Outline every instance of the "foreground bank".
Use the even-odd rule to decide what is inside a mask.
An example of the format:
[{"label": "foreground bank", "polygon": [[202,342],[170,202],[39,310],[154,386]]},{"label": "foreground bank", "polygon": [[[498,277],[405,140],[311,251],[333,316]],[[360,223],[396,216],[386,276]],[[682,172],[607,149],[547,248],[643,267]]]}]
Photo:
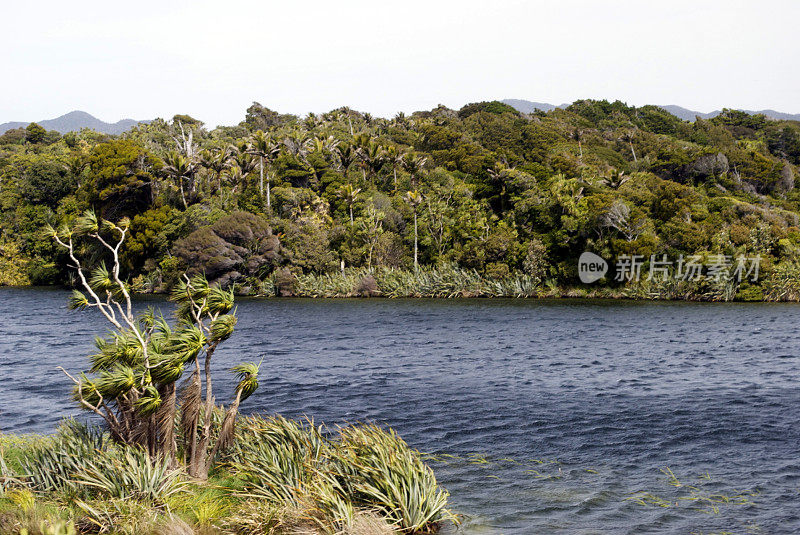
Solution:
[{"label": "foreground bank", "polygon": [[67,419],[55,435],[0,436],[0,533],[52,535],[73,533],[192,534],[348,533],[353,534],[432,533],[455,518],[446,508],[448,493],[439,487],[433,473],[420,456],[392,431],[366,425],[343,428],[332,434],[310,422],[295,422],[278,417],[267,419],[255,416],[239,420],[235,446],[218,460],[207,481],[193,480],[164,460],[151,457],[138,448],[124,448],[113,444],[104,432]]}]

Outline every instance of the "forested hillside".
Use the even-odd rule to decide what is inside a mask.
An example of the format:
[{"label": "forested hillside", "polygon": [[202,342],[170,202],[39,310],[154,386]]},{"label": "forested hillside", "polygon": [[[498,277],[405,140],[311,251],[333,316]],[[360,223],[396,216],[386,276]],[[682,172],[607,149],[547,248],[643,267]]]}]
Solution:
[{"label": "forested hillside", "polygon": [[[631,107],[622,103],[584,100],[562,109],[526,115],[501,102],[472,103],[457,111],[443,107],[384,120],[343,107],[321,115],[287,116],[253,103],[240,125],[211,130],[185,114],[139,126],[117,138],[87,130],[62,136],[33,124],[0,135],[0,284],[69,284],[72,276],[63,255],[40,230],[49,223],[55,225],[90,208],[112,221],[129,218],[129,244],[124,257],[128,279],[137,291],[166,291],[187,268],[246,293],[271,295],[588,295],[707,299],[800,299],[800,194],[796,188],[800,151],[800,123],[729,110],[712,119],[688,123],[655,106]],[[645,274],[651,257],[761,257],[758,280],[741,282],[724,277],[684,280],[673,276],[635,281],[615,281],[613,273],[591,286],[580,284],[576,261],[587,250],[609,259],[642,254]]]}]

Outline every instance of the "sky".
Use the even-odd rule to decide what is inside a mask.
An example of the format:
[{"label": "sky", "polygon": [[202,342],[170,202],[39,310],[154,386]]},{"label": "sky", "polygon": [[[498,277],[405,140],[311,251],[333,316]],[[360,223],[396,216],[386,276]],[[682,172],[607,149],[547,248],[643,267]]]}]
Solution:
[{"label": "sky", "polygon": [[800,0],[543,1],[473,0],[336,1],[140,0],[133,2],[40,0],[5,4],[0,19],[0,45],[5,52],[0,67],[0,122],[49,119],[79,108],[111,123],[122,118],[147,119],[185,113],[212,125],[239,123],[253,100],[282,113],[324,112],[344,105],[382,117],[444,105],[457,109],[469,102],[513,98],[558,104],[584,98],[620,100],[632,105],[673,104],[704,112],[724,107],[799,112],[800,64]]}]

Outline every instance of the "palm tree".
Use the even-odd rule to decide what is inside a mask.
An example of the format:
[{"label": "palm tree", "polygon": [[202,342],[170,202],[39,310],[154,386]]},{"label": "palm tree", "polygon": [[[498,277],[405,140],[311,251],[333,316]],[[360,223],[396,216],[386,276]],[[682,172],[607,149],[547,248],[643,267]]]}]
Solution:
[{"label": "palm tree", "polygon": [[258,374],[263,359],[259,364],[251,363],[246,363],[235,366],[232,370],[237,376],[239,382],[235,390],[235,397],[233,402],[225,414],[219,433],[219,437],[214,446],[211,453],[208,457],[209,469],[210,463],[217,455],[219,451],[223,451],[232,445],[235,439],[235,424],[240,404],[256,391],[258,387]]},{"label": "palm tree", "polygon": [[357,200],[358,196],[362,189],[356,188],[351,184],[347,184],[341,187],[338,194],[344,201],[348,206],[351,225],[354,223],[353,206]]},{"label": "palm tree", "polygon": [[423,169],[427,161],[426,157],[415,155],[411,153],[408,153],[403,157],[402,164],[405,170],[409,173],[412,186],[416,187],[417,183],[417,176]]},{"label": "palm tree", "polygon": [[385,154],[385,161],[390,164],[391,164],[393,173],[393,180],[394,190],[398,189],[397,188],[397,167],[403,165],[403,160],[405,156],[405,153],[398,149],[396,146],[392,145],[386,149]]},{"label": "palm tree", "polygon": [[578,142],[579,148],[579,161],[582,163],[583,154],[582,149],[582,143],[583,131],[579,129],[575,129],[573,133],[572,134],[572,138]]},{"label": "palm tree", "polygon": [[396,114],[393,120],[393,122],[396,126],[404,128],[408,126],[407,119],[405,113],[401,111]]},{"label": "palm tree", "polygon": [[404,195],[404,199],[411,207],[413,212],[414,228],[414,269],[416,273],[418,270],[418,226],[417,217],[418,209],[423,200],[423,195],[416,190],[409,191]]},{"label": "palm tree", "polygon": [[614,170],[609,178],[603,178],[601,182],[606,185],[613,189],[618,189],[629,180],[630,180],[630,176],[625,176],[625,171],[621,171]]},{"label": "palm tree", "polygon": [[[200,154],[200,165],[212,173],[217,183],[217,190],[221,189],[221,178],[222,174],[229,165],[229,154],[224,150],[217,149],[215,150],[203,150]],[[207,186],[210,191],[211,187],[207,185]]]},{"label": "palm tree", "polygon": [[235,192],[237,186],[245,181],[246,177],[241,168],[238,164],[232,162],[221,175],[220,179],[220,183],[221,183],[223,176]]},{"label": "palm tree", "polygon": [[88,166],[88,161],[84,156],[79,154],[79,155],[69,158],[65,166],[66,170],[77,180],[77,188],[79,189],[81,185],[81,179],[84,171]]},{"label": "palm tree", "polygon": [[637,162],[637,158],[632,142],[635,136],[635,130],[628,130],[623,133],[620,139],[624,141],[627,141],[630,147],[634,161]]},{"label": "palm tree", "polygon": [[492,181],[496,183],[500,186],[500,192],[499,194],[501,211],[505,212],[505,200],[507,192],[507,182],[511,175],[510,174],[511,169],[499,164],[498,164],[493,168],[487,169],[487,173]]},{"label": "palm tree", "polygon": [[362,161],[364,168],[369,170],[370,177],[374,179],[374,177],[381,168],[385,162],[383,154],[384,154],[382,147],[376,143],[370,142],[365,146],[359,147],[357,150],[357,154],[360,160]]},{"label": "palm tree", "polygon": [[306,158],[308,154],[311,143],[311,140],[298,131],[293,134],[288,136],[284,140],[284,144],[289,152],[291,154],[300,160],[306,163]]},{"label": "palm tree", "polygon": [[164,157],[164,166],[162,170],[166,175],[178,183],[182,201],[185,209],[188,205],[186,198],[184,186],[184,180],[192,175],[194,171],[194,166],[187,158],[175,151],[171,151]]},{"label": "palm tree", "polygon": [[339,162],[339,167],[342,172],[346,180],[347,177],[347,173],[350,167],[354,162],[357,156],[352,144],[345,143],[337,146],[333,151]]},{"label": "palm tree", "polygon": [[230,147],[229,152],[230,156],[229,156],[232,168],[238,167],[241,172],[241,176],[236,178],[241,178],[243,181],[247,179],[250,174],[254,171],[258,164],[252,153],[253,150],[251,144],[246,141],[242,141],[237,144]]},{"label": "palm tree", "polygon": [[316,136],[313,141],[314,145],[314,149],[316,152],[323,153],[326,151],[333,152],[339,144],[339,141],[335,139],[332,135],[326,137]]},{"label": "palm tree", "polygon": [[[103,420],[112,439],[121,445],[142,447],[150,456],[165,459],[173,467],[179,462],[175,423],[180,422],[183,438],[183,462],[189,477],[206,480],[216,454],[230,445],[233,439],[239,404],[257,388],[258,365],[246,364],[235,368],[240,380],[232,406],[220,429],[215,422],[215,401],[211,378],[212,358],[218,346],[232,335],[236,322],[233,291],[211,286],[203,276],[185,277],[173,290],[171,298],[177,305],[178,323],[171,326],[151,309],[135,316],[131,295],[121,273],[120,250],[129,235],[130,221],[127,217],[117,223],[101,219],[88,210],[69,227],[65,225],[58,229],[48,226],[46,232],[69,256],[82,288],[74,290],[69,302],[70,309],[96,308],[114,328],[108,336],[96,339],[98,352],[91,356],[91,371],[76,377],[61,369],[75,383],[74,398],[81,406]],[[103,264],[93,266],[79,258],[78,245],[74,240],[79,235],[96,242],[113,262],[110,270]],[[181,389],[181,404],[177,403],[177,386],[185,372],[192,371]]]},{"label": "palm tree", "polygon": [[[265,160],[269,163],[274,160],[275,156],[279,153],[279,146],[274,142],[270,136],[260,130],[255,133],[251,139],[251,153],[259,158],[259,191],[262,198],[264,194],[264,172]],[[269,172],[267,172],[267,207],[271,207],[270,181]]]}]

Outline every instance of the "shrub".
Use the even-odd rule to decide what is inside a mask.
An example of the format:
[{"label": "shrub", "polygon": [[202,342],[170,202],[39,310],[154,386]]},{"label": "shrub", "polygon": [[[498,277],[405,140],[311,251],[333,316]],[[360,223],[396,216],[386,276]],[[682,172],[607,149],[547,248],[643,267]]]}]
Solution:
[{"label": "shrub", "polygon": [[356,288],[356,292],[358,296],[365,297],[371,297],[376,296],[380,294],[378,287],[377,282],[375,278],[372,274],[367,274],[360,280]]}]

